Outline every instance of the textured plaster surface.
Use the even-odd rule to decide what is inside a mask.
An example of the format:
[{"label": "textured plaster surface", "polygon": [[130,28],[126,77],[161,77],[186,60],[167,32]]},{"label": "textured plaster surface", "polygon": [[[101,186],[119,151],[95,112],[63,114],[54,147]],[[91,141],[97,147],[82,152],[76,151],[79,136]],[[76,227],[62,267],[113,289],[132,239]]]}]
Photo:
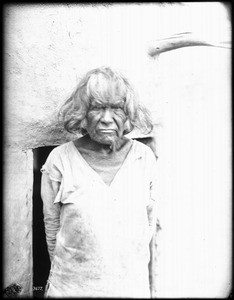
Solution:
[{"label": "textured plaster surface", "polygon": [[19,284],[22,288],[21,296],[28,296],[32,289],[32,274],[33,276],[32,262],[32,204],[33,160],[33,155],[31,150],[24,151],[8,148],[6,148],[4,157],[5,173],[3,189],[4,191],[4,220],[3,224],[4,242],[3,264],[4,266],[4,287],[6,287],[13,283]]},{"label": "textured plaster surface", "polygon": [[15,5],[6,5],[4,13],[5,30],[4,34],[5,42],[4,57],[5,67],[4,106],[5,116],[4,120],[5,148],[4,169],[5,191],[4,195],[5,259],[5,286],[15,281],[23,284],[23,293],[31,293],[32,268],[31,242],[32,238],[32,172],[33,160],[31,148],[60,144],[75,137],[65,133],[57,120],[57,111],[64,100],[69,96],[81,76],[90,69],[103,65],[110,65],[119,69],[130,78],[137,89],[140,99],[151,109],[156,125],[156,151],[159,158],[161,197],[161,246],[157,276],[157,297],[218,297],[227,294],[230,282],[230,234],[231,230],[230,201],[230,118],[230,51],[221,49],[204,47],[198,47],[176,50],[161,55],[154,60],[147,55],[147,48],[151,40],[163,38],[180,32],[192,31],[217,39],[227,33],[228,23],[225,10],[221,8],[220,3],[211,4],[156,5],[152,3],[148,5],[77,5],[69,4],[49,5],[45,4]]}]

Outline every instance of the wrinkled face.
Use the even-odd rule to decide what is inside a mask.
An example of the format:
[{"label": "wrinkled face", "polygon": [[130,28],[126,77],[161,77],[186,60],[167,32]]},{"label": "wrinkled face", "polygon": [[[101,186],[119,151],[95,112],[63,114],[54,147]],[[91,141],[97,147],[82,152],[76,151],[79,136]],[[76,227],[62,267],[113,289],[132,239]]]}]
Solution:
[{"label": "wrinkled face", "polygon": [[108,101],[96,99],[91,100],[89,109],[87,115],[87,125],[86,129],[91,139],[99,143],[104,144],[113,144],[118,139],[123,137],[124,130],[124,126],[127,119],[126,114],[124,110],[124,100],[120,99],[109,99]]}]

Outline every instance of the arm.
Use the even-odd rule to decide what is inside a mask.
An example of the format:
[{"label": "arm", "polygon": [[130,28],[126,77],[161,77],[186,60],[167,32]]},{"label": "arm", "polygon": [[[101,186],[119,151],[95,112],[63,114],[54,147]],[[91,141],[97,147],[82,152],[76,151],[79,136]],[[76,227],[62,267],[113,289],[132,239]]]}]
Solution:
[{"label": "arm", "polygon": [[50,179],[49,175],[45,172],[42,172],[41,185],[41,196],[43,203],[43,208],[44,220],[46,239],[50,260],[52,261],[56,240],[56,235],[58,231],[60,224],[60,203],[53,203],[57,194],[59,190],[60,184],[60,182],[56,181]]},{"label": "arm", "polygon": [[151,199],[150,198],[150,202],[148,206],[147,207],[147,211],[149,226],[150,230],[149,231],[149,239],[150,257],[150,261],[148,266],[149,270],[150,287],[151,297],[152,298],[154,297],[156,288],[155,276],[155,272],[156,252],[156,212],[155,201]]},{"label": "arm", "polygon": [[149,226],[149,243],[150,253],[149,272],[150,286],[151,298],[156,298],[156,291],[157,283],[156,281],[158,272],[157,268],[158,250],[159,236],[158,236],[160,228],[159,217],[159,209],[160,195],[159,188],[158,171],[159,167],[158,162],[152,152],[149,156],[149,166],[148,164],[150,182],[149,180],[149,201],[147,207],[147,211]]},{"label": "arm", "polygon": [[[155,232],[156,228],[156,202],[155,200],[151,198],[149,204],[147,206],[147,213],[149,225],[150,230],[149,231],[149,240],[150,242]],[[150,188],[151,190],[151,187]]]},{"label": "arm", "polygon": [[158,246],[158,232],[161,228],[159,224],[159,221],[157,217],[158,213],[157,214],[157,209],[155,201],[151,200],[151,205],[150,203],[147,207],[147,211],[150,230],[149,242],[150,254],[150,261],[148,266],[149,270],[150,287],[151,297],[151,298],[155,298],[156,296],[157,284],[156,280],[157,274],[157,266]]}]

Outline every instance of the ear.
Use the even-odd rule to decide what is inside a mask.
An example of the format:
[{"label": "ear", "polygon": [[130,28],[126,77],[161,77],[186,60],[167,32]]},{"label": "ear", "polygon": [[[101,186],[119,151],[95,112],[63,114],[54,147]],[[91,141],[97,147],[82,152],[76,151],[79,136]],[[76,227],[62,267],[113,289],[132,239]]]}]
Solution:
[{"label": "ear", "polygon": [[80,128],[81,132],[86,132],[87,126],[87,120],[85,117],[80,123]]},{"label": "ear", "polygon": [[131,123],[129,119],[127,119],[124,125],[124,129],[123,133],[124,135],[130,133],[133,129],[134,127]]},{"label": "ear", "polygon": [[88,128],[87,127],[87,120],[85,117],[80,123],[80,127],[84,129]]}]

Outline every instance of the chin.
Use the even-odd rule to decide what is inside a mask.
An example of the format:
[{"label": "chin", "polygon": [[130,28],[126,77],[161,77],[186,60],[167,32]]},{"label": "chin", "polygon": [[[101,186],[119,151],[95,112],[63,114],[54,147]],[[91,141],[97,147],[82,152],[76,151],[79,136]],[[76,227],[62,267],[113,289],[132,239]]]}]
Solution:
[{"label": "chin", "polygon": [[112,145],[117,144],[122,140],[123,136],[123,134],[118,136],[116,132],[112,134],[96,134],[98,133],[89,134],[91,139],[101,144],[106,145]]},{"label": "chin", "polygon": [[107,145],[111,145],[111,144],[115,143],[115,142],[117,138],[116,136],[107,136],[109,137],[99,138],[99,143]]},{"label": "chin", "polygon": [[114,140],[114,137],[108,136],[105,137],[97,135],[98,134],[89,134],[91,139],[92,140],[98,143],[103,144],[107,144],[107,145],[112,143],[112,140]]}]

